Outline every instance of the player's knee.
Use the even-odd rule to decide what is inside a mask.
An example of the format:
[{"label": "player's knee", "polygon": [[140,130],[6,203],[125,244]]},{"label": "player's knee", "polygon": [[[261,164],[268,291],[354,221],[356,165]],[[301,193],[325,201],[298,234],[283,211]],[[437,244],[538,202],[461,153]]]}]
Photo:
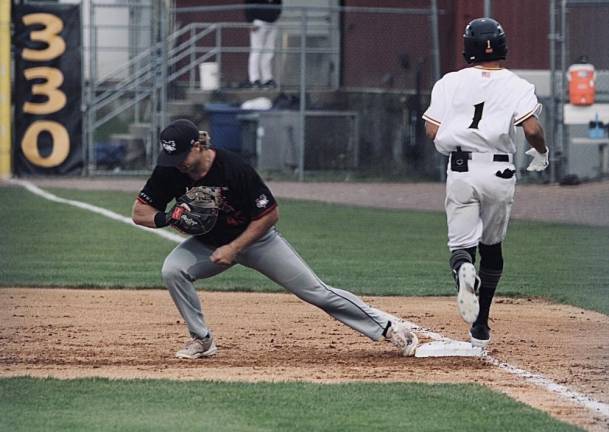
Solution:
[{"label": "player's knee", "polygon": [[493,245],[488,245],[480,244],[479,249],[481,258],[481,262],[480,264],[481,268],[501,271],[503,268],[502,243],[498,243]]},{"label": "player's knee", "polygon": [[172,286],[174,282],[184,277],[184,272],[181,266],[175,261],[170,258],[172,257],[167,257],[165,260],[161,270],[161,275],[163,280],[168,287]]}]

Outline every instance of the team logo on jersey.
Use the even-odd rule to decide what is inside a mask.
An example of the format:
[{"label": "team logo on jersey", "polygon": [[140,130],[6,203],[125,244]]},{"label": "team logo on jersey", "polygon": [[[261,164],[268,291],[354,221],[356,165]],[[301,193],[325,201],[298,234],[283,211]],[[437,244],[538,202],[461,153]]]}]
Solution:
[{"label": "team logo on jersey", "polygon": [[261,194],[256,200],[256,206],[259,208],[264,208],[268,205],[269,201],[265,194]]},{"label": "team logo on jersey", "polygon": [[161,145],[164,151],[170,154],[171,154],[176,151],[176,142],[173,140],[161,140]]}]

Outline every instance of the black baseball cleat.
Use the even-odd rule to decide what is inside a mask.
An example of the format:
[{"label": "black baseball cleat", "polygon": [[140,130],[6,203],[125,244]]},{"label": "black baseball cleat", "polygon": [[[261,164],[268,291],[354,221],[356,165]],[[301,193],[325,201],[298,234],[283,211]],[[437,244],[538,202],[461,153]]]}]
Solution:
[{"label": "black baseball cleat", "polygon": [[482,323],[478,324],[476,323],[470,328],[470,333],[471,343],[472,347],[486,348],[490,340],[490,328],[486,325]]}]

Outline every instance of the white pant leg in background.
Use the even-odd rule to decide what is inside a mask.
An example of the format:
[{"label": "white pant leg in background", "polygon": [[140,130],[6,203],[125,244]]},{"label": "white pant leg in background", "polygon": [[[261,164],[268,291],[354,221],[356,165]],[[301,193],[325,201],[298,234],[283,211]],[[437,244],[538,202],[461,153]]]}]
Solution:
[{"label": "white pant leg in background", "polygon": [[448,232],[448,246],[450,250],[465,249],[476,246],[480,243],[490,245],[502,242],[505,238],[513,201],[515,186],[515,177],[507,179],[496,176],[496,171],[502,171],[508,168],[513,170],[514,166],[507,162],[484,162],[469,160],[469,170],[465,172],[454,172],[449,169],[447,173],[447,178],[445,208],[447,216]]},{"label": "white pant leg in background", "polygon": [[260,60],[260,68],[262,80],[263,83],[267,82],[273,78],[273,61],[275,45],[277,34],[277,26],[273,23],[266,23],[264,36],[263,47],[264,50],[261,55]]},{"label": "white pant leg in background", "polygon": [[273,78],[272,67],[272,62],[274,55],[275,41],[277,33],[277,28],[275,23],[270,23],[260,20],[253,20],[253,27],[250,33],[250,51],[248,68],[249,78],[250,82],[261,81],[263,83]]}]

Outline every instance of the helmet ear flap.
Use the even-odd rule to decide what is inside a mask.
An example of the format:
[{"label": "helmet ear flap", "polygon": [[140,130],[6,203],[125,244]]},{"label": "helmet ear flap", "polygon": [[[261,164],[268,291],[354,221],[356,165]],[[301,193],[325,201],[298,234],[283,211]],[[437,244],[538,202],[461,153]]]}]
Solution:
[{"label": "helmet ear flap", "polygon": [[467,64],[471,64],[480,61],[481,56],[480,55],[479,48],[476,40],[470,36],[464,35],[464,47],[463,56]]}]

